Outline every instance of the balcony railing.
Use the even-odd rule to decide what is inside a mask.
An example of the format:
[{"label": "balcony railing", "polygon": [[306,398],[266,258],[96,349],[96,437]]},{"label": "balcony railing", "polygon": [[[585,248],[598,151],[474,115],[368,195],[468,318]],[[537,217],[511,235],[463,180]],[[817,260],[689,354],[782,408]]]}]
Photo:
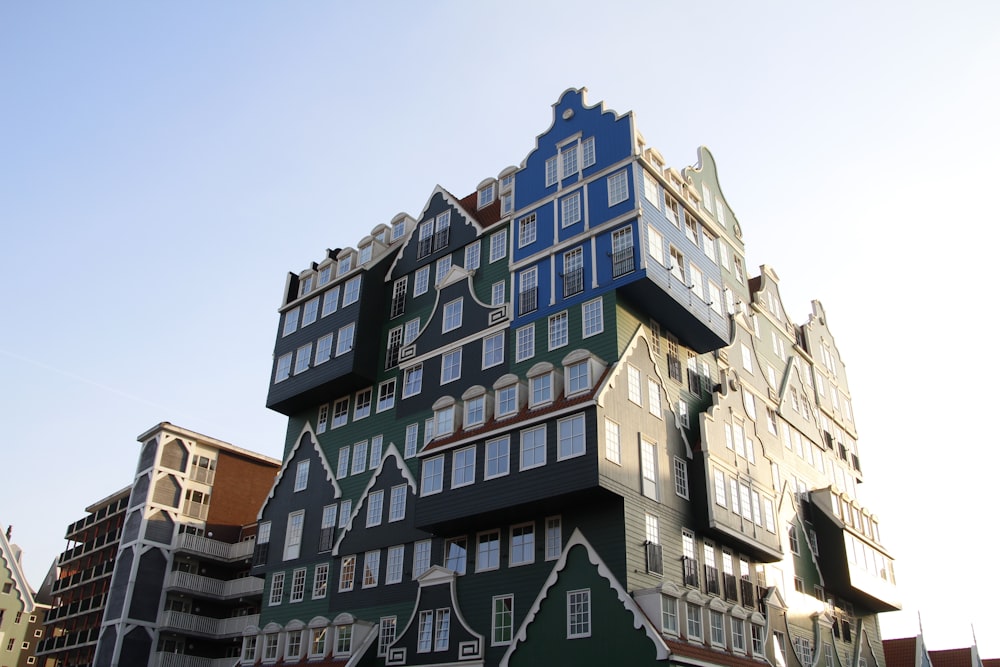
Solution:
[{"label": "balcony railing", "polygon": [[634,271],[635,266],[634,257],[634,247],[629,247],[620,249],[612,252],[613,272],[613,279]]},{"label": "balcony railing", "polygon": [[227,618],[222,619],[174,611],[162,611],[159,624],[161,628],[186,633],[202,635],[208,637],[220,638],[240,636],[246,627],[259,625],[259,615],[250,615]]},{"label": "balcony railing", "polygon": [[59,558],[58,564],[61,566],[69,561],[82,556],[95,550],[111,544],[117,544],[120,536],[115,532],[108,532],[85,543],[63,552]]},{"label": "balcony railing", "polygon": [[45,621],[47,623],[96,610],[103,610],[106,602],[106,595],[102,594],[92,597],[79,600],[53,607],[46,612]]},{"label": "balcony railing", "polygon": [[697,587],[699,584],[699,568],[697,559],[686,557],[682,557],[682,562],[683,578],[685,585],[693,586]]},{"label": "balcony railing", "polygon": [[215,470],[207,467],[194,465],[192,468],[192,478],[194,481],[204,483],[210,485],[214,483]]},{"label": "balcony railing", "polygon": [[190,573],[175,571],[169,574],[166,582],[167,588],[176,588],[203,595],[221,598],[236,597],[253,594],[258,595],[262,593],[264,581],[256,577],[244,577],[231,580],[221,580]]},{"label": "balcony railing", "polygon": [[440,250],[446,247],[448,244],[450,236],[450,227],[446,227],[435,232],[434,237],[434,251]]},{"label": "balcony railing", "polygon": [[207,556],[213,557],[219,560],[227,560],[232,561],[250,557],[254,551],[254,540],[236,542],[231,544],[200,536],[187,533],[179,533],[174,540],[174,547]]},{"label": "balcony railing", "polygon": [[534,287],[523,290],[519,293],[519,314],[524,314],[537,310],[538,304],[538,287]]},{"label": "balcony railing", "polygon": [[39,642],[35,652],[37,656],[43,653],[80,647],[86,645],[92,644],[97,642],[100,631],[99,626],[88,630],[84,630],[76,632],[72,632],[56,637],[49,637]]},{"label": "balcony railing", "polygon": [[77,585],[82,584],[101,577],[111,575],[114,568],[114,560],[109,560],[99,564],[68,576],[59,577],[53,584],[53,592],[60,592]]},{"label": "balcony railing", "polygon": [[563,296],[566,298],[579,293],[583,291],[584,285],[584,275],[582,267],[563,274]]},{"label": "balcony railing", "polygon": [[428,237],[419,239],[417,249],[417,258],[420,259],[431,254],[433,247],[433,237],[428,236]]},{"label": "balcony railing", "polygon": [[175,653],[157,652],[152,655],[149,665],[149,667],[234,667],[240,663],[240,657],[218,658],[214,659]]},{"label": "balcony railing", "polygon": [[66,535],[66,539],[72,539],[72,535],[102,520],[125,510],[128,503],[128,496],[121,499],[116,503],[100,509],[84,518],[77,521],[67,527]]}]

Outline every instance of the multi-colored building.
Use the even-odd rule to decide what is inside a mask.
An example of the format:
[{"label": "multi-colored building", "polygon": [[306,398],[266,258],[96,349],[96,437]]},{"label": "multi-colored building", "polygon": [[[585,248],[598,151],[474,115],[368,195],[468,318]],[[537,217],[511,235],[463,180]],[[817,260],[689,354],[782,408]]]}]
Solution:
[{"label": "multi-colored building", "polygon": [[267,405],[289,417],[282,469],[261,511],[252,572],[266,578],[259,623],[244,630],[243,664],[434,665],[651,664],[885,667],[876,613],[898,608],[891,557],[881,542],[877,518],[859,499],[862,468],[846,371],[820,303],[804,324],[791,321],[782,302],[776,273],[765,265],[757,277],[747,276],[742,228],[722,193],[712,154],[700,148],[697,165],[677,170],[645,143],[633,116],[586,103],[585,90],[569,89],[554,103],[552,121],[519,166],[508,167],[461,198],[438,186],[417,216],[399,214],[350,247],[337,249],[286,279]]},{"label": "multi-colored building", "polygon": [[49,592],[45,586],[36,594],[27,582],[21,562],[22,550],[11,541],[12,527],[8,526],[6,533],[0,532],[0,667],[24,667],[39,664],[35,653],[43,634],[43,619],[48,608]]}]

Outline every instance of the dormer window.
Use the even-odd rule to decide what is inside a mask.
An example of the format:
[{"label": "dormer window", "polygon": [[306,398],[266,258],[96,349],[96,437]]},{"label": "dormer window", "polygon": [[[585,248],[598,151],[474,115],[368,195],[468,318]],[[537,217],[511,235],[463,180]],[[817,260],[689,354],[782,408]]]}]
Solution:
[{"label": "dormer window", "polygon": [[359,255],[359,265],[364,264],[371,260],[372,255],[373,251],[373,246],[371,243],[360,248]]},{"label": "dormer window", "polygon": [[300,283],[299,296],[303,296],[311,292],[314,286],[314,276],[311,274],[301,278]]},{"label": "dormer window", "polygon": [[561,391],[561,373],[556,372],[552,364],[548,362],[540,362],[532,367],[527,373],[529,386],[528,402],[531,409],[550,405]]},{"label": "dormer window", "polygon": [[496,183],[492,181],[484,186],[481,186],[478,192],[478,208],[482,208],[492,203],[496,197]]},{"label": "dormer window", "polygon": [[393,220],[391,227],[391,240],[394,241],[399,239],[406,234],[406,222],[405,218]]},{"label": "dormer window", "polygon": [[457,418],[456,403],[455,399],[449,396],[443,396],[436,401],[432,406],[434,411],[433,432],[435,438],[445,437],[455,432],[459,426],[459,421]]},{"label": "dormer window", "polygon": [[330,282],[332,275],[332,264],[328,264],[320,269],[319,274],[319,285],[322,286],[327,284]]},{"label": "dormer window", "polygon": [[517,414],[524,402],[524,386],[514,374],[507,374],[498,379],[493,386],[495,393],[495,416],[499,419]]},{"label": "dormer window", "polygon": [[562,364],[566,380],[565,396],[570,397],[589,390],[593,387],[595,380],[600,377],[607,365],[604,361],[592,354],[589,350],[577,349],[562,359]]},{"label": "dormer window", "polygon": [[486,390],[483,386],[477,385],[468,389],[462,396],[462,400],[464,404],[464,428],[468,428],[481,425],[491,416],[492,398],[486,394]]},{"label": "dormer window", "polygon": [[337,261],[337,276],[341,276],[351,270],[352,266],[353,254],[347,253],[339,257]]}]

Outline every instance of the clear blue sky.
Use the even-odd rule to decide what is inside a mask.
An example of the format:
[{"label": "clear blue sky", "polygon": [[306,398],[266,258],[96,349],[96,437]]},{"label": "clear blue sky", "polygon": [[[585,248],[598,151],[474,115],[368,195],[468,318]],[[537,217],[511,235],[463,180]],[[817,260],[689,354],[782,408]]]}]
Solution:
[{"label": "clear blue sky", "polygon": [[1000,372],[993,352],[997,215],[992,207],[1000,139],[1000,4],[992,2],[687,3],[663,2],[490,3],[38,2],[11,2],[0,5],[0,291],[6,314],[0,333],[0,423],[3,427],[0,523],[13,525],[29,577],[37,586],[83,507],[129,483],[133,474],[139,433],[164,420],[273,456],[281,456],[285,420],[263,408],[284,275],[322,257],[326,248],[350,245],[401,210],[418,215],[436,183],[461,196],[525,156],[550,122],[550,106],[565,88],[583,86],[615,111],[635,110],[641,132],[678,168],[692,163],[702,143],[716,155],[724,190],[747,235],[750,265],[774,265],[789,313],[804,322],[812,298],[822,299],[849,371],[866,475],[865,503],[880,514],[907,610],[882,617],[886,637],[914,635],[920,610],[930,648],[968,646],[976,625],[982,655],[1000,658],[998,587],[992,566],[997,449],[990,389]]}]

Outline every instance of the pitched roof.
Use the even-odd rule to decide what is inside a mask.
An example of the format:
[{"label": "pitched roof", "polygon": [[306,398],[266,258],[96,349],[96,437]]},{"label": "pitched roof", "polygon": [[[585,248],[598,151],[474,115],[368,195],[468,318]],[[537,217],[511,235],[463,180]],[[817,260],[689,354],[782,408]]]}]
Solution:
[{"label": "pitched roof", "polygon": [[761,660],[756,660],[744,655],[738,655],[728,651],[715,650],[675,640],[665,639],[672,654],[672,661],[687,658],[725,667],[759,667],[767,662]]},{"label": "pitched roof", "polygon": [[913,667],[917,664],[916,657],[917,637],[909,637],[911,638],[883,639],[882,643],[885,657],[886,667]]},{"label": "pitched roof", "polygon": [[934,667],[979,667],[973,659],[972,648],[967,647],[965,648],[949,649],[933,651],[928,651],[932,663]]},{"label": "pitched roof", "polygon": [[460,206],[484,228],[494,224],[500,220],[500,204],[499,197],[495,197],[492,203],[482,208],[478,208],[478,191],[459,200]]}]

